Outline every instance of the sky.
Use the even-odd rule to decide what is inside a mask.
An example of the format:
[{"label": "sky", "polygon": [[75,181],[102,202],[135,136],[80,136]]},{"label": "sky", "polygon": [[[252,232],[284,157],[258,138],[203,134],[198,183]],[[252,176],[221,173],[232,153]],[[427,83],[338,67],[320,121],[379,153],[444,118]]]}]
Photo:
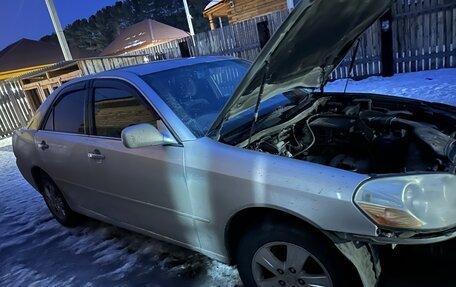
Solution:
[{"label": "sky", "polygon": [[[54,31],[50,17],[44,0],[0,0],[0,50],[12,43],[23,38],[27,38],[37,40],[46,35]],[[54,0],[55,5],[63,27],[78,19],[89,17],[101,8],[109,5],[113,5],[117,0]]]}]

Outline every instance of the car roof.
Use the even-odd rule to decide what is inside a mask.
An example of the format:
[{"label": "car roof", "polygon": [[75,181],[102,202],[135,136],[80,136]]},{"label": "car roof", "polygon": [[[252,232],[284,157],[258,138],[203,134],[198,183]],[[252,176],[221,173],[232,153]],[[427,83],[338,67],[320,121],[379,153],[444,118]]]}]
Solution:
[{"label": "car roof", "polygon": [[214,62],[220,61],[235,60],[240,60],[235,57],[213,56],[204,56],[206,57],[183,58],[167,60],[153,61],[153,62],[136,65],[115,69],[110,70],[93,74],[87,75],[73,79],[59,87],[58,90],[61,90],[76,83],[106,77],[121,77],[127,73],[133,74],[137,76],[141,76],[178,68],[183,67],[190,66],[198,64]]},{"label": "car roof", "polygon": [[168,70],[197,64],[213,62],[227,60],[232,60],[236,58],[230,57],[214,57],[208,56],[206,57],[184,58],[168,60],[155,61],[148,63],[125,67],[96,74],[93,76],[97,77],[97,75],[102,76],[108,74],[112,75],[113,72],[128,72],[133,73],[139,76]]}]

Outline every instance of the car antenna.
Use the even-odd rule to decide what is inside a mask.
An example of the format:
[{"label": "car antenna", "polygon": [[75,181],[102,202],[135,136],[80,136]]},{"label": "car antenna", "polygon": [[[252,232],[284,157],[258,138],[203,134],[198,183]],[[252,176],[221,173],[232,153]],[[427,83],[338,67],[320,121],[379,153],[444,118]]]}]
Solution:
[{"label": "car antenna", "polygon": [[265,64],[265,72],[264,72],[257,100],[254,113],[254,118],[250,131],[248,143],[248,146],[250,146],[253,135],[255,128],[256,123],[258,119],[259,113],[259,107],[261,103],[261,99],[263,95],[264,89],[265,84],[269,69],[269,61],[266,61]]},{"label": "car antenna", "polygon": [[350,76],[353,70],[356,59],[356,57],[360,44],[360,39],[358,39],[356,44],[355,49],[353,53],[349,69],[348,74],[348,75],[345,86],[344,91],[344,95],[346,92],[348,87],[349,79],[350,81]]}]

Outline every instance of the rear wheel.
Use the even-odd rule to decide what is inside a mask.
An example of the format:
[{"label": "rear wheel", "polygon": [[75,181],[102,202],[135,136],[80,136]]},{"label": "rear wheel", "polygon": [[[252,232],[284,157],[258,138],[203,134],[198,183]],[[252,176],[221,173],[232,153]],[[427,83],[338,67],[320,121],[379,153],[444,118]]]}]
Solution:
[{"label": "rear wheel", "polygon": [[356,286],[356,273],[348,261],[326,237],[310,230],[290,224],[266,223],[251,229],[240,239],[236,256],[240,275],[246,287],[270,287],[274,286],[301,287],[327,287]]},{"label": "rear wheel", "polygon": [[47,176],[43,176],[41,182],[42,195],[49,209],[57,221],[64,226],[68,227],[72,227],[77,226],[81,222],[82,216],[72,210],[69,206],[62,193],[53,181]]}]

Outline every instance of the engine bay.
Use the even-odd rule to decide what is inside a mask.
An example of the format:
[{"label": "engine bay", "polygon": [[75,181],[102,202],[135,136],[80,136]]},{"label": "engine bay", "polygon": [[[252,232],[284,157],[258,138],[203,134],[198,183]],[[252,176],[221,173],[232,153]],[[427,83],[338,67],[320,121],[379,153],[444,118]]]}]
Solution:
[{"label": "engine bay", "polygon": [[344,95],[313,94],[308,97],[306,107],[291,119],[255,133],[250,139],[237,145],[257,151],[312,162],[364,174],[382,174],[418,171],[427,172],[448,172],[455,173],[456,165],[456,113],[452,107],[424,102],[384,96],[368,95],[364,96]]}]

